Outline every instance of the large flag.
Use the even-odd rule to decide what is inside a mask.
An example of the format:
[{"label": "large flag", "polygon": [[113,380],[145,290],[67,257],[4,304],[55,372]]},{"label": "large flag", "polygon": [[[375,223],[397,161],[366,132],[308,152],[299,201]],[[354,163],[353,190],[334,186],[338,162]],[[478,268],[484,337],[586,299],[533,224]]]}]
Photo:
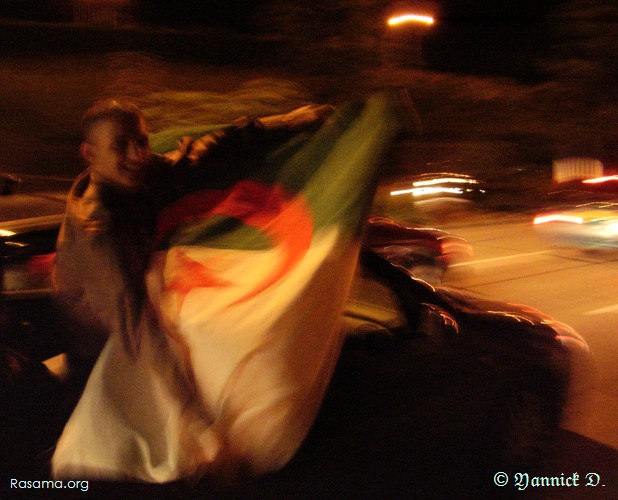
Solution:
[{"label": "large flag", "polygon": [[58,443],[52,462],[54,477],[125,479],[164,482],[203,473],[228,476],[241,472],[260,474],[283,467],[297,450],[313,422],[336,363],[341,344],[339,320],[356,263],[363,224],[375,188],[377,167],[398,126],[389,94],[376,94],[364,102],[340,107],[317,132],[303,133],[269,152],[264,165],[241,180],[222,181],[214,188],[191,193],[167,208],[160,218],[156,238],[158,248],[146,277],[151,305],[141,322],[141,342],[138,354],[128,354],[119,335],[112,335],[97,362],[83,394]]}]

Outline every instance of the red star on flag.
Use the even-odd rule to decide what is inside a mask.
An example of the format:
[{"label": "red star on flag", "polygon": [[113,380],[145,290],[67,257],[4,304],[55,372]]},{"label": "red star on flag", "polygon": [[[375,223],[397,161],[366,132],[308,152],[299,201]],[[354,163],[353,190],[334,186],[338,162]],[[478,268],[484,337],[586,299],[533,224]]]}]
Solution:
[{"label": "red star on flag", "polygon": [[191,258],[184,251],[179,251],[175,253],[175,259],[178,266],[174,277],[166,286],[166,291],[173,291],[177,293],[178,312],[180,311],[188,293],[195,288],[223,287],[232,285],[232,283],[215,275],[207,266]]}]

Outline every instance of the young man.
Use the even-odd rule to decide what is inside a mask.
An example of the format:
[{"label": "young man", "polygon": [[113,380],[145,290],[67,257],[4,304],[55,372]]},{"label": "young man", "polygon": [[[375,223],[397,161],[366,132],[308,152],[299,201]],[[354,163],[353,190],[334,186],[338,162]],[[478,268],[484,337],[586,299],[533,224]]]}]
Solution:
[{"label": "young man", "polygon": [[216,481],[263,474],[283,468],[298,449],[314,421],[334,369],[342,343],[340,317],[355,268],[364,216],[372,199],[381,156],[398,128],[390,98],[382,94],[345,106],[313,134],[297,134],[297,130],[321,124],[330,107],[302,108],[289,114],[240,123],[193,141],[184,141],[180,150],[163,158],[150,152],[143,116],[112,103],[86,115],[83,155],[90,167],[74,184],[58,246],[57,285],[63,297],[86,334],[97,333],[98,343],[75,342],[83,359],[97,358],[83,392],[56,445],[51,462],[53,478],[129,479],[158,483],[205,475]]},{"label": "young man", "polygon": [[79,151],[88,168],[75,180],[69,194],[65,219],[58,239],[55,281],[59,299],[71,321],[68,356],[72,372],[86,376],[110,334],[114,332],[122,337],[126,349],[134,353],[140,342],[135,332],[146,298],[144,274],[148,266],[152,235],[158,212],[167,204],[205,183],[220,170],[244,170],[259,162],[261,153],[271,144],[303,129],[319,126],[332,110],[331,106],[307,106],[288,113],[255,120],[246,119],[193,141],[185,137],[177,150],[163,156],[151,152],[146,122],[140,110],[130,103],[112,99],[98,102],[86,111],[82,119],[83,140]]}]

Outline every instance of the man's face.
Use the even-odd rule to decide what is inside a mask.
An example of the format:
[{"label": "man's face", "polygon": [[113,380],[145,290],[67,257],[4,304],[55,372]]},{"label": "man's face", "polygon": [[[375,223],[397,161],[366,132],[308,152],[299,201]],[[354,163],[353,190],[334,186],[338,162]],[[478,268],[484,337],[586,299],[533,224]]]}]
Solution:
[{"label": "man's face", "polygon": [[130,189],[137,189],[143,184],[146,168],[151,156],[151,152],[148,139],[148,134],[144,120],[137,117],[133,123],[119,123],[113,120],[102,120],[95,123],[90,128],[87,139],[82,145],[82,154],[91,167],[94,177]]}]

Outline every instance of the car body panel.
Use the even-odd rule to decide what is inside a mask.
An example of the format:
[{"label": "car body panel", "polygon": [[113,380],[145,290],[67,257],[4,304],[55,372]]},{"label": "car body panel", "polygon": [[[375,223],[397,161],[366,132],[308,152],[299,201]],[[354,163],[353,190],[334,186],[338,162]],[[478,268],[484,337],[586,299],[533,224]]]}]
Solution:
[{"label": "car body panel", "polygon": [[2,288],[0,292],[4,298],[14,298],[51,293],[53,267],[55,259],[55,247],[59,229],[63,217],[62,213],[46,216],[38,217],[0,223],[0,265],[2,265]]},{"label": "car body panel", "polygon": [[483,330],[483,337],[495,337],[500,343],[506,339],[500,335],[508,331],[513,331],[522,338],[527,336],[534,337],[535,342],[550,342],[557,346],[562,345],[570,347],[575,344],[584,352],[589,353],[589,348],[585,340],[571,327],[534,308],[526,305],[494,300],[466,291],[442,285],[432,285],[416,278],[405,268],[389,262],[369,249],[364,249],[362,256],[362,261],[383,275],[388,276],[392,283],[391,287],[402,297],[402,303],[411,309],[414,304],[433,304],[442,308],[463,323],[477,324],[477,328]]}]

